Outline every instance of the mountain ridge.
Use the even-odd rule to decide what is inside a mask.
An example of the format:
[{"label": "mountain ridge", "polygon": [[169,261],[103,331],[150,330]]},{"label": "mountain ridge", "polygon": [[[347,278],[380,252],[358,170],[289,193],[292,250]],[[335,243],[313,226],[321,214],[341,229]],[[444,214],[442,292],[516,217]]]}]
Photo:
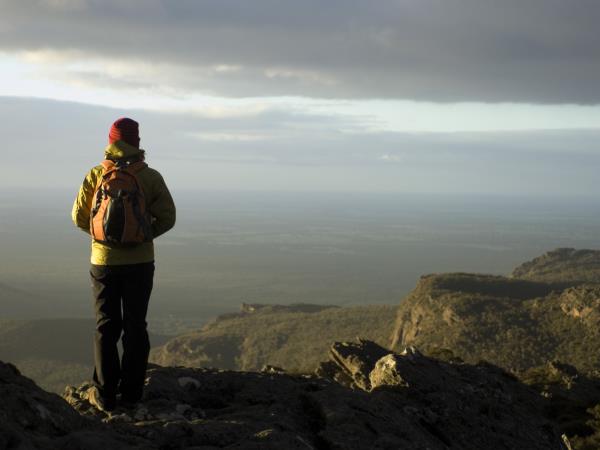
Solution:
[{"label": "mountain ridge", "polygon": [[[399,305],[390,348],[397,350],[405,346],[415,345],[427,352],[437,352],[447,349],[465,361],[474,362],[483,359],[510,370],[521,371],[558,359],[586,372],[600,369],[600,331],[600,250],[557,249],[520,265],[508,276],[458,273],[425,275],[421,277],[415,288]],[[579,264],[584,264],[583,277],[575,271]]]}]

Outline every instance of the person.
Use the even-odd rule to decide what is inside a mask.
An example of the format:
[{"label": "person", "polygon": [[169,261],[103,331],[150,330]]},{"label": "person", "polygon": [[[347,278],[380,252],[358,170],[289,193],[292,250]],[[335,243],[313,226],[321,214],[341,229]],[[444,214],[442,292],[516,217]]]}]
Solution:
[{"label": "person", "polygon": [[[76,226],[92,236],[90,273],[96,320],[94,347],[95,366],[93,376],[94,385],[89,392],[89,401],[100,410],[111,411],[115,409],[118,395],[122,404],[131,406],[141,400],[150,347],[147,331],[146,315],[151,294],[155,269],[153,240],[172,228],[176,219],[176,209],[171,195],[162,176],[145,163],[145,151],[139,148],[139,123],[129,118],[120,118],[111,126],[102,164],[91,169],[86,175],[73,205],[72,218]],[[101,205],[107,199],[115,199],[106,194],[110,189],[108,180],[116,176],[129,177],[126,181],[135,187],[134,215],[123,215],[123,222],[138,223],[136,231],[129,240],[135,242],[119,242],[125,231],[115,238],[115,225],[106,225],[116,220],[118,208]],[[122,188],[115,198],[128,208]],[[118,343],[122,333],[123,353],[119,361]],[[124,170],[135,176],[126,175]]]}]

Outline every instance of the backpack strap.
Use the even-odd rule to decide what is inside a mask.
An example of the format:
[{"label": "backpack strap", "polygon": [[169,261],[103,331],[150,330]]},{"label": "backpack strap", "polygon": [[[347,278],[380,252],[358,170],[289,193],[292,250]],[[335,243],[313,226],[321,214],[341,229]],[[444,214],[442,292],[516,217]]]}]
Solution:
[{"label": "backpack strap", "polygon": [[104,174],[115,167],[115,162],[111,160],[107,159],[106,159],[102,161],[101,164],[104,170]]}]

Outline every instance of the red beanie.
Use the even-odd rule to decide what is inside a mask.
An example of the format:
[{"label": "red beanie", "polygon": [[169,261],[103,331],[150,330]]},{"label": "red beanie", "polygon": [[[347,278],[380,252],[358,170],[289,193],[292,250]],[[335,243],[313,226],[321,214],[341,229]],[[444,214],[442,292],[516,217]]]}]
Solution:
[{"label": "red beanie", "polygon": [[135,147],[139,148],[139,144],[140,140],[139,135],[139,123],[129,118],[120,118],[113,123],[109,133],[109,143],[111,144],[116,141],[121,140]]}]

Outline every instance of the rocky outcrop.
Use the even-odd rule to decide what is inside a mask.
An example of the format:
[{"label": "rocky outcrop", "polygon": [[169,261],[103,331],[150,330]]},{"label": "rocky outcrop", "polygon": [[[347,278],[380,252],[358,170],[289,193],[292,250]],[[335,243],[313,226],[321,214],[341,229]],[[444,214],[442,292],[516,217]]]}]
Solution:
[{"label": "rocky outcrop", "polygon": [[581,287],[567,289],[560,295],[560,307],[562,312],[568,316],[578,320],[581,324],[587,327],[592,333],[596,333],[600,324],[600,288],[597,286],[579,286]]},{"label": "rocky outcrop", "polygon": [[515,278],[546,282],[561,283],[572,285],[584,283],[600,283],[600,251],[585,249],[579,250],[571,248],[559,248],[542,255],[522,264],[513,270],[511,277]]},{"label": "rocky outcrop", "polygon": [[0,449],[60,449],[71,450],[84,449],[99,450],[107,448],[126,448],[127,444],[118,434],[83,417],[58,395],[46,392],[29,379],[23,376],[13,365],[0,362]]},{"label": "rocky outcrop", "polygon": [[144,400],[137,408],[106,415],[92,408],[86,400],[87,384],[68,390],[64,397],[83,415],[109,424],[131,443],[149,448],[363,449],[367,448],[464,449],[499,448],[558,449],[566,448],[560,435],[542,414],[544,398],[500,369],[487,365],[450,364],[430,359],[412,348],[401,354],[395,354],[369,341],[354,343],[337,343],[332,346],[329,361],[322,364],[315,375],[287,375],[279,370],[262,373],[236,372],[210,369],[170,368],[155,367],[149,370]]},{"label": "rocky outcrop", "polygon": [[600,378],[598,373],[587,376],[578,372],[573,366],[556,361],[552,361],[520,374],[520,379],[527,384],[535,388],[547,400],[545,408],[546,416],[551,418],[563,433],[574,438],[574,449],[596,449],[600,440],[600,423],[598,413],[600,409]]},{"label": "rocky outcrop", "polygon": [[544,397],[556,399],[558,398],[567,400],[573,405],[578,405],[584,408],[589,408],[600,403],[600,378],[596,374],[592,377],[582,374],[573,366],[555,360],[538,367],[530,369],[521,375],[521,379],[538,390]]},{"label": "rocky outcrop", "polygon": [[398,351],[413,344],[427,353],[437,354],[446,349],[467,362],[475,363],[480,360],[486,360],[510,370],[521,371],[544,364],[549,360],[559,359],[584,371],[600,369],[600,361],[597,356],[600,343],[600,285],[579,285],[566,288],[559,284],[487,275],[458,273],[454,274],[435,274],[421,277],[415,289],[399,305],[396,324],[392,339],[392,349]]},{"label": "rocky outcrop", "polygon": [[[447,363],[427,357],[414,348],[408,348],[400,354],[392,353],[368,341],[360,341],[356,343],[336,343],[331,349],[331,360],[318,368],[317,373],[324,377],[335,380],[351,388],[369,391],[375,402],[380,402],[380,411],[392,403],[402,403],[402,419],[412,424],[399,428],[427,430],[437,441],[425,441],[422,436],[411,436],[411,441],[419,444],[406,448],[460,448],[464,449],[501,448],[567,448],[568,439],[560,438],[543,414],[546,403],[537,392],[523,385],[512,375],[497,367],[484,363],[475,366],[461,363]],[[535,423],[529,422],[530,417],[537,417]]]},{"label": "rocky outcrop", "polygon": [[456,335],[466,328],[474,313],[481,313],[491,309],[501,310],[515,307],[527,299],[546,295],[552,291],[552,287],[542,283],[510,279],[499,276],[462,273],[450,273],[448,274],[434,274],[422,276],[414,289],[401,303],[398,310],[397,320],[392,340],[392,348],[402,348],[408,345],[431,346],[426,342],[421,342],[422,339],[430,339],[431,331],[436,330],[443,342],[431,342],[433,346],[453,348]]},{"label": "rocky outcrop", "polygon": [[367,340],[356,343],[337,343],[332,346],[330,360],[319,367],[317,375],[288,375],[279,369],[262,372],[240,372],[195,368],[151,367],[148,371],[143,401],[133,408],[120,408],[109,414],[98,411],[87,400],[90,384],[67,388],[64,395],[66,402],[41,390],[10,365],[0,364],[0,386],[2,397],[1,448],[127,449],[132,448],[157,449],[239,448],[250,449],[334,449],[401,448],[440,450],[449,448],[474,449],[491,448],[566,449],[564,441],[551,423],[543,416],[544,398],[502,370],[489,365],[450,364],[426,357],[413,348],[397,355]]}]

